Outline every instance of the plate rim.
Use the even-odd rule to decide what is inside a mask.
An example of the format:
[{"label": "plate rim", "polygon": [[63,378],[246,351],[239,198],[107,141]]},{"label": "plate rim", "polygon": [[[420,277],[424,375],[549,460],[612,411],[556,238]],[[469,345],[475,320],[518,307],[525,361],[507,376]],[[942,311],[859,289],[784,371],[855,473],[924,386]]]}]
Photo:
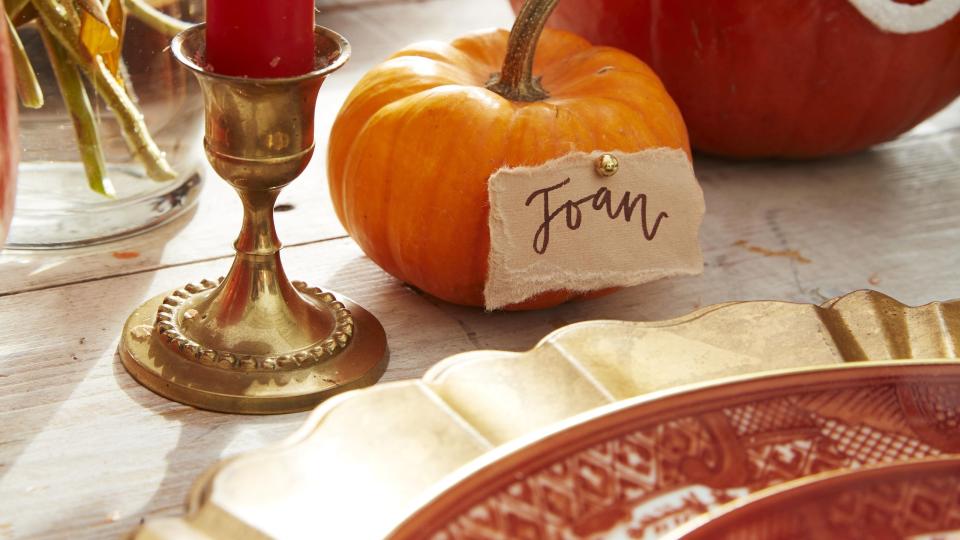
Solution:
[{"label": "plate rim", "polygon": [[[648,398],[700,384],[715,384],[732,379],[748,379],[776,372],[845,367],[864,363],[873,358],[897,364],[913,358],[953,358],[943,363],[954,363],[960,349],[960,300],[933,300],[920,305],[907,305],[880,291],[861,289],[816,304],[799,301],[760,299],[730,301],[704,306],[671,319],[642,321],[599,319],[571,324],[552,330],[527,351],[472,350],[449,356],[432,365],[421,377],[378,384],[372,388],[344,393],[326,402],[306,415],[296,430],[283,439],[220,460],[199,471],[186,493],[186,512],[176,517],[150,519],[130,534],[139,539],[180,538],[187,529],[204,538],[243,532],[243,537],[258,538],[266,534],[228,501],[219,500],[219,495],[230,495],[217,486],[223,474],[235,467],[246,467],[245,458],[257,458],[319,442],[330,430],[327,422],[341,412],[343,405],[371,404],[369,398],[380,390],[388,401],[401,394],[420,393],[442,404],[458,425],[473,428],[477,425],[460,410],[451,409],[449,400],[440,393],[450,381],[464,378],[457,368],[487,362],[502,366],[519,359],[538,361],[541,368],[549,367],[551,356],[538,353],[553,350],[580,371],[576,375],[602,392],[608,383],[594,378],[596,365],[586,370],[577,357],[569,357],[563,350],[568,342],[639,330],[638,335],[649,333],[667,335],[701,328],[712,332],[732,325],[739,329],[754,328],[749,334],[763,340],[763,326],[755,316],[764,313],[775,315],[774,321],[817,321],[818,330],[806,329],[809,339],[827,346],[815,364],[798,353],[796,365],[764,369],[762,363],[733,375],[704,373],[688,384],[648,385],[649,389],[631,389],[616,396],[608,392],[603,403],[536,424],[502,441],[479,438],[486,449],[439,476],[431,469],[429,487],[417,487],[414,493],[390,500],[397,510],[368,521],[367,532],[380,538],[422,507],[422,499],[462,468],[514,442],[542,437],[543,432],[618,402],[643,397]],[[348,516],[361,501],[351,492],[352,502],[342,508]],[[756,359],[770,354],[744,351]],[[349,522],[334,520],[333,531]],[[703,341],[708,348],[713,341],[725,347],[720,339]],[[736,354],[744,344],[725,350]],[[657,368],[640,358],[648,370]],[[538,402],[541,412],[548,403]],[[919,345],[923,352],[912,350]]]},{"label": "plate rim", "polygon": [[[413,510],[384,537],[391,539],[418,538],[417,531],[435,530],[425,526],[438,520],[447,523],[449,516],[469,505],[456,498],[457,493],[471,493],[481,488],[486,494],[492,491],[491,484],[506,485],[513,480],[504,480],[510,472],[519,469],[530,470],[551,463],[557,454],[572,454],[596,444],[599,433],[606,433],[603,439],[611,439],[638,428],[616,422],[620,416],[634,417],[643,415],[650,424],[682,416],[686,410],[703,410],[705,403],[755,400],[774,397],[779,389],[801,387],[800,381],[790,384],[776,384],[766,388],[758,388],[769,381],[790,381],[812,377],[823,373],[839,375],[810,388],[821,391],[853,381],[901,381],[905,378],[927,380],[943,376],[939,371],[950,371],[948,375],[960,381],[960,364],[956,360],[938,359],[912,359],[904,360],[866,361],[835,365],[770,370],[708,380],[655,391],[604,405],[575,415],[507,442],[483,454],[444,477],[409,505]],[[702,391],[727,391],[732,395],[687,403],[677,403]],[[732,388],[759,387],[749,392],[733,393]],[[435,504],[443,505],[441,510],[427,512]],[[587,430],[578,437],[573,435],[580,428]],[[567,439],[573,442],[565,447],[560,441]],[[530,457],[521,456],[525,451],[537,454]],[[831,475],[848,468],[822,474]],[[545,447],[537,453],[536,448],[541,445]],[[651,411],[636,412],[649,407]],[[605,423],[615,427],[602,428]],[[901,377],[897,372],[909,372]],[[916,375],[915,371],[930,372]],[[810,475],[795,480],[802,480]]]}]

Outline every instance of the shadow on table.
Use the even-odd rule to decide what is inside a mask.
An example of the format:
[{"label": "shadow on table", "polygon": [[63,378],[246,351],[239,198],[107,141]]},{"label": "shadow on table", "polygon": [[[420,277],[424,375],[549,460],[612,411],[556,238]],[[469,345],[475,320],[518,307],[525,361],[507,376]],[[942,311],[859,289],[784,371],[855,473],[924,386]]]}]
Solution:
[{"label": "shadow on table", "polygon": [[[178,423],[180,427],[176,444],[166,455],[166,461],[162,480],[155,490],[152,497],[139,508],[112,525],[118,533],[125,534],[133,530],[142,519],[164,515],[182,515],[185,511],[186,499],[194,483],[203,471],[219,462],[230,446],[239,446],[238,451],[246,451],[279,441],[294,431],[306,418],[307,412],[290,414],[261,416],[229,414],[207,411],[170,401],[139,385],[126,371],[116,354],[113,364],[115,377],[122,382],[121,387],[128,397],[140,406],[169,421]],[[235,440],[246,432],[255,433],[257,441],[251,445],[245,444],[236,445]]]},{"label": "shadow on table", "polygon": [[[19,468],[15,466],[21,455],[37,436],[43,434],[49,423],[85,380],[96,381],[97,372],[112,364],[119,335],[125,319],[148,295],[155,276],[147,272],[160,264],[166,244],[186,227],[197,210],[193,209],[171,222],[138,237],[81,249],[36,252],[9,250],[0,254],[0,273],[6,288],[0,292],[0,301],[8,315],[18,314],[4,333],[18,341],[2,343],[8,354],[0,354],[0,394],[9,399],[12,406],[0,415],[6,418],[0,460],[0,480]],[[61,280],[54,279],[52,284],[44,284],[45,273],[58,271],[67,276],[70,265],[90,265],[103,260],[110,261],[98,276],[77,280],[71,288]],[[62,431],[71,431],[90,420],[77,415],[77,424],[56,428]],[[103,285],[94,282],[122,279],[122,286],[99,289]],[[53,489],[55,479],[41,478],[44,489]],[[104,516],[86,516],[82,521],[102,520]],[[122,268],[132,260],[135,264],[128,273]],[[56,448],[45,452],[48,457],[57,455]],[[38,492],[34,495],[25,495],[24,501],[42,495]],[[43,438],[42,445],[59,444]]]}]

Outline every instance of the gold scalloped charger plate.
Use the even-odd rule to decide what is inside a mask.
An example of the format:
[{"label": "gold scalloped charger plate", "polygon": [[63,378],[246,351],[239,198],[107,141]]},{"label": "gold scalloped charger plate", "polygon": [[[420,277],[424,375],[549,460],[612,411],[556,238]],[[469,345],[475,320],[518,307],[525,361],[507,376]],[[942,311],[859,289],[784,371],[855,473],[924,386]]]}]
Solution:
[{"label": "gold scalloped charger plate", "polygon": [[[509,444],[451,478],[436,496],[390,535],[394,540],[430,539],[597,538],[655,538],[708,511],[753,492],[806,476],[893,462],[937,458],[960,451],[960,364],[953,362],[888,362],[794,371],[705,384],[627,400],[581,416],[543,436]],[[820,529],[792,514],[792,504],[805,504],[811,516],[823,514],[831,503],[841,519],[850,519],[846,532],[857,531],[855,521],[872,522],[875,530],[905,514],[911,517],[929,514],[929,524],[900,528],[906,532],[933,532],[957,525],[959,461],[953,461],[953,477],[938,484],[946,490],[934,499],[914,499],[919,508],[899,510],[904,501],[897,492],[888,494],[892,500],[864,510],[838,492],[828,500],[822,496],[832,488],[853,490],[859,478],[875,478],[869,473],[826,480],[791,497],[792,490],[772,498],[751,501],[742,519],[734,512],[724,514],[722,528],[705,523],[695,538],[721,538],[713,533],[724,530],[737,538],[734,529],[764,514],[760,529],[741,527],[744,531],[763,533],[749,538],[851,538],[839,528]],[[931,478],[944,467],[915,464],[911,465]],[[782,524],[784,531],[802,530],[802,536],[774,534]],[[881,495],[891,484],[885,480],[872,493]],[[878,519],[870,517],[873,510],[893,513]],[[923,484],[927,492],[935,492],[935,483]],[[895,469],[902,478],[909,467]],[[952,495],[951,507],[941,508]],[[932,509],[922,503],[936,501]]]},{"label": "gold scalloped charger plate", "polygon": [[222,461],[201,475],[190,494],[186,517],[148,520],[137,538],[316,538],[382,538],[419,507],[437,484],[463,466],[512,441],[545,435],[559,422],[606,405],[667,389],[726,377],[865,361],[925,358],[955,358],[960,350],[960,301],[909,307],[877,292],[860,291],[818,306],[780,302],[741,302],[708,307],[674,320],[657,322],[592,321],[560,328],[528,352],[478,351],[457,355],[437,363],[422,379],[389,383],[335,397],[317,408],[298,431],[281,443]]},{"label": "gold scalloped charger plate", "polygon": [[960,458],[954,456],[878,466],[832,475],[817,475],[765,490],[697,518],[669,534],[669,539],[712,540],[747,538],[759,540],[789,538],[802,539],[848,538],[936,540],[960,539]]}]

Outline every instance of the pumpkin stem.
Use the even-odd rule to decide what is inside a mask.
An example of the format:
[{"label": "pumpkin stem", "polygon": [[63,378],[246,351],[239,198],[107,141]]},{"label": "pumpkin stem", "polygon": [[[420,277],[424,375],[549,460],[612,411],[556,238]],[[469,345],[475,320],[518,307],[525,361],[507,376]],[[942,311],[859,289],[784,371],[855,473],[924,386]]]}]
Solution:
[{"label": "pumpkin stem", "polygon": [[542,88],[539,77],[533,77],[533,64],[538,41],[547,20],[560,0],[527,0],[519,12],[510,33],[503,65],[500,73],[492,75],[486,87],[507,99],[515,101],[541,101],[550,95]]}]

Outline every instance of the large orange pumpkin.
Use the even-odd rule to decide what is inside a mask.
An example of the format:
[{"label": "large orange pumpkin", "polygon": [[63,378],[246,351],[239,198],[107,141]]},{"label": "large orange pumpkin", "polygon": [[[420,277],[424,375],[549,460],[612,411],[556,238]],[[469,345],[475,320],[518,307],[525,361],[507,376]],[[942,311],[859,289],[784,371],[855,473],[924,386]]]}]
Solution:
[{"label": "large orange pumpkin", "polygon": [[[852,152],[897,137],[960,96],[960,14],[936,28],[902,35],[883,31],[861,13],[850,0],[562,0],[549,26],[576,32],[597,43],[623,48],[652,65],[682,109],[694,147],[706,152],[737,157],[779,157],[802,158]],[[925,5],[932,0],[887,0],[893,9],[898,4]],[[516,8],[522,0],[510,0]]]},{"label": "large orange pumpkin", "polygon": [[[488,177],[502,167],[537,165],[575,151],[615,150],[633,152],[656,146],[689,150],[687,133],[678,109],[655,74],[635,56],[613,48],[592,46],[586,40],[564,31],[541,30],[557,0],[532,0],[520,11],[512,32],[494,31],[470,35],[449,43],[427,42],[404,49],[365,75],[349,96],[336,121],[330,137],[328,168],[331,197],[341,222],[367,255],[390,274],[432,295],[457,304],[482,306],[490,241],[488,226]],[[536,308],[556,305],[579,294],[557,289],[511,308]]]},{"label": "large orange pumpkin", "polygon": [[10,46],[6,25],[0,22],[0,248],[3,245],[12,216],[19,153],[17,121],[17,110],[15,84],[15,79]]}]

